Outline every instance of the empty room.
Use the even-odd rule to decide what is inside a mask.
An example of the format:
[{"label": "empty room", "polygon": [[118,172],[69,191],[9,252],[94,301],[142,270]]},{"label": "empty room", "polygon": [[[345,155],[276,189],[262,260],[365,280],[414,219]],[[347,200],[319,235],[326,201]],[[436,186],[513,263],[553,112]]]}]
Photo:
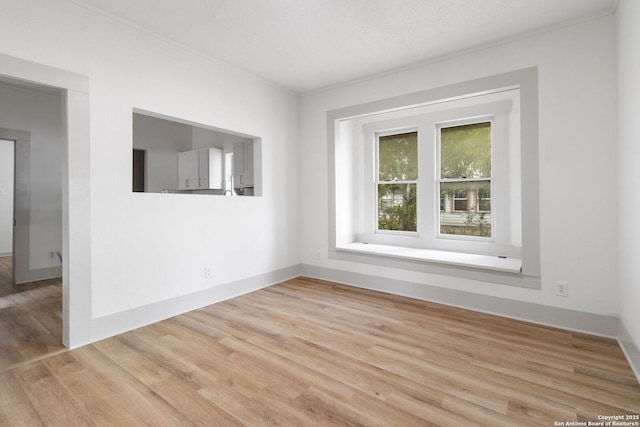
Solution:
[{"label": "empty room", "polygon": [[640,425],[640,220],[640,125],[640,2],[633,0],[349,0],[343,1],[169,0],[0,0],[0,426],[134,425],[279,426]]}]

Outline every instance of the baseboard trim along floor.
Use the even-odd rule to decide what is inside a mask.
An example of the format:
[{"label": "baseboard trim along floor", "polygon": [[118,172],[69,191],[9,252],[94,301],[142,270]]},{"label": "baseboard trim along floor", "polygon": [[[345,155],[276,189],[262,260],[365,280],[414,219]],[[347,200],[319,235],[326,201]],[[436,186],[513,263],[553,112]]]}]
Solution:
[{"label": "baseboard trim along floor", "polygon": [[258,290],[289,279],[299,276],[299,264],[290,267],[220,285],[197,292],[177,297],[98,318],[92,320],[92,342],[106,338],[147,325],[181,314]]}]

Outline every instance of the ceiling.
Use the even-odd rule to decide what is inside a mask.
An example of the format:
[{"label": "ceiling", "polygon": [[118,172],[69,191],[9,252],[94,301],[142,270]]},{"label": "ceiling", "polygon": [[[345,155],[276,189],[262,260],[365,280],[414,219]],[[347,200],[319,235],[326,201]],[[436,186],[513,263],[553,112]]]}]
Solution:
[{"label": "ceiling", "polygon": [[528,32],[554,26],[569,21],[611,12],[616,0],[180,0],[75,0],[80,4],[122,19],[205,54],[297,92],[303,92],[407,66]]}]

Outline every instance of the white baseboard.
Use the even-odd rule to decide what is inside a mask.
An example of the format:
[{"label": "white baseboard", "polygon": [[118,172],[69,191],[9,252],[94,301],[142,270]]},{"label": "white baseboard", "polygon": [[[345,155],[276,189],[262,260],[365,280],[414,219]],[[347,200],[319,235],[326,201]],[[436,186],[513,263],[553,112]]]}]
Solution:
[{"label": "white baseboard", "polygon": [[640,382],[640,349],[631,336],[623,322],[620,319],[618,327],[618,341],[638,381]]},{"label": "white baseboard", "polygon": [[12,252],[0,252],[0,257],[7,257],[12,256]]},{"label": "white baseboard", "polygon": [[38,281],[62,277],[62,266],[55,266],[51,267],[36,269],[31,269],[26,272],[26,277],[22,280],[16,283],[17,285],[29,283],[33,282]]},{"label": "white baseboard", "polygon": [[181,296],[106,316],[92,319],[91,343],[181,314],[264,288],[300,275],[300,264],[289,267],[241,280],[223,284],[197,292]]},{"label": "white baseboard", "polygon": [[300,264],[241,280],[220,285],[197,292],[95,319],[92,322],[91,343],[209,305],[252,292],[301,275],[344,284],[448,305],[563,329],[613,338],[617,338],[636,376],[640,382],[640,349],[617,316],[609,316],[560,308],[455,290],[418,283],[398,280],[304,264]]},{"label": "white baseboard", "polygon": [[364,288],[443,304],[530,322],[595,335],[613,338],[617,338],[618,320],[617,316],[609,316],[560,308],[490,296],[450,289],[419,283],[398,280],[304,264],[299,268],[302,275]]}]

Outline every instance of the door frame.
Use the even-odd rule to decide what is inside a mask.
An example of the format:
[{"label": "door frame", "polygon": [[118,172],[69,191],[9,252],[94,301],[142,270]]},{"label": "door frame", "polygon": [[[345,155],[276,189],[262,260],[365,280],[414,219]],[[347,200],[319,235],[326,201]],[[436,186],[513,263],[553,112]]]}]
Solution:
[{"label": "door frame", "polygon": [[91,236],[90,193],[90,145],[89,108],[89,79],[85,76],[3,54],[0,54],[0,81],[11,85],[31,87],[42,87],[58,91],[62,96],[62,105],[64,134],[62,139],[64,147],[63,164],[62,207],[63,297],[63,345],[72,348],[92,342]]},{"label": "door frame", "polygon": [[12,278],[13,284],[29,282],[29,269],[30,235],[30,132],[5,128],[0,128],[0,139],[14,141],[14,151],[13,208],[12,217],[13,221],[12,246]]}]

